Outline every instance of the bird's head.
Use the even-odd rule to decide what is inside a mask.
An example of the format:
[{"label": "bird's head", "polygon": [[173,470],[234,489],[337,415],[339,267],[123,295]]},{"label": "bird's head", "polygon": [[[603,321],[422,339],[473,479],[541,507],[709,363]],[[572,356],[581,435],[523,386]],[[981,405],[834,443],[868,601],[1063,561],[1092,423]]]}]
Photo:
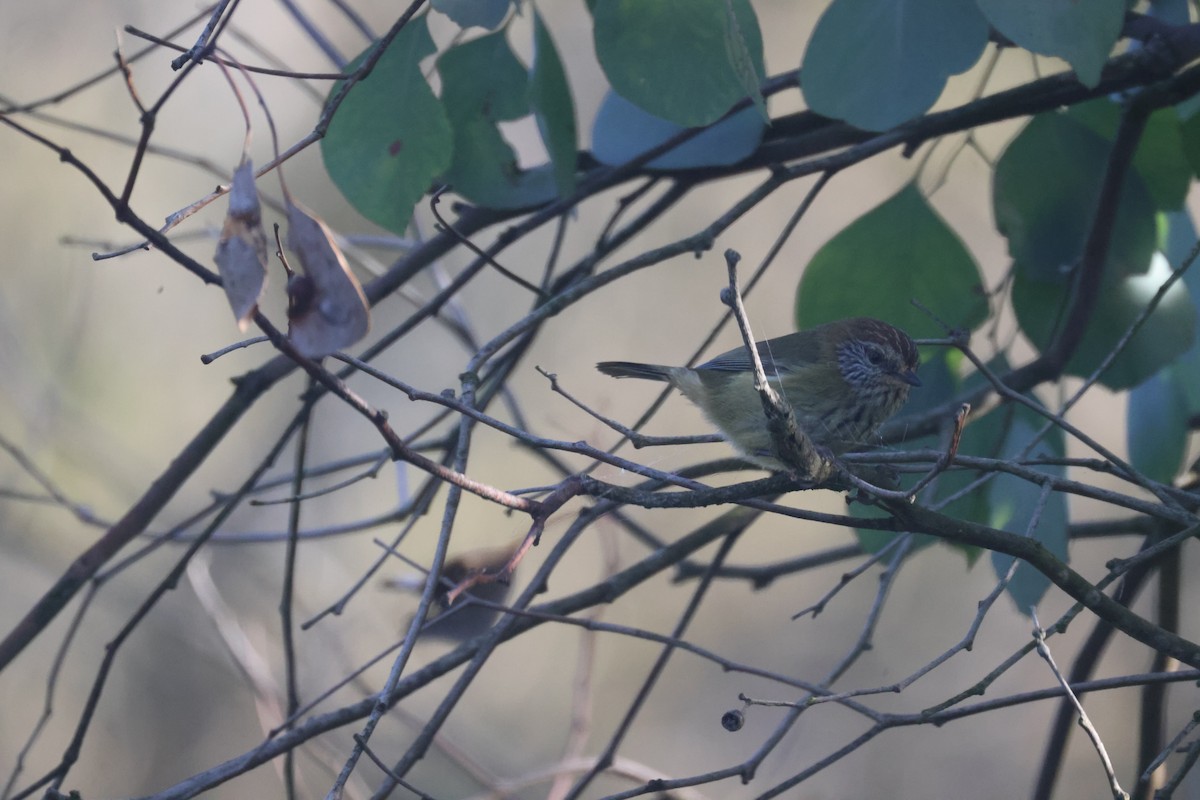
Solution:
[{"label": "bird's head", "polygon": [[906,398],[910,388],[922,384],[916,374],[919,358],[917,349],[913,341],[906,333],[887,323],[869,318],[848,319],[830,333],[838,338],[834,348],[840,373],[850,388],[867,398],[879,397],[880,401],[901,402]]}]

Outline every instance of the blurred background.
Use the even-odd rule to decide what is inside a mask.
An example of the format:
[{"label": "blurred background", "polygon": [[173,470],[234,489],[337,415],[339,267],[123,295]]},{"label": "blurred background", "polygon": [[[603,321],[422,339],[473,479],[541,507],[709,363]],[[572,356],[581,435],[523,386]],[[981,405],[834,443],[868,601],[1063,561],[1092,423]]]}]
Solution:
[{"label": "blurred background", "polygon": [[[268,360],[268,344],[236,350],[205,366],[199,357],[240,339],[224,296],[154,251],[94,261],[93,257],[136,242],[83,177],[28,138],[0,129],[5,179],[0,187],[3,289],[0,303],[0,437],[20,449],[79,509],[103,524],[119,518],[231,393],[231,379]],[[279,616],[287,505],[240,509],[177,589],[156,606],[117,658],[77,766],[65,784],[91,798],[150,794],[255,746],[277,720],[243,670],[259,662],[258,687],[281,685]],[[604,414],[631,424],[655,395],[655,386],[609,381],[592,369],[602,358],[680,363],[720,318],[726,246],[756,265],[811,184],[797,181],[735,225],[709,254],[679,258],[611,285],[553,321],[511,383],[536,435],[608,446],[618,437],[552,392],[533,364],[556,374],[570,392]],[[578,628],[546,625],[500,649],[449,720],[441,743],[412,775],[438,798],[471,797],[554,764],[567,734],[578,669],[591,667],[591,755],[607,742],[659,650],[650,643],[601,634],[589,653]],[[1054,705],[1046,701],[947,725],[890,731],[786,795],[809,798],[1012,797],[1032,787]],[[52,677],[54,713],[24,764],[20,787],[53,766],[71,736],[107,643],[182,552],[172,545],[128,566],[102,585],[64,661],[54,661],[80,599],[0,676],[0,783],[8,777],[43,710]],[[818,682],[859,638],[879,583],[877,567],[850,583],[817,619],[789,620],[836,585],[853,560],[781,580],[758,592],[741,581],[720,581],[688,637],[722,656]],[[0,3],[0,94],[17,105],[52,95],[111,67],[117,45],[128,56],[144,47],[123,25],[164,36],[200,11],[182,2]],[[783,687],[677,652],[620,752],[654,776],[692,775],[747,758],[783,713],[755,707],[740,734],[723,731],[718,721],[741,692],[762,699],[795,699]],[[899,680],[960,640],[996,579],[987,557],[970,567],[960,552],[934,545],[905,560],[867,652],[836,687],[868,687]],[[133,208],[155,225],[225,183],[240,159],[244,127],[224,76],[209,66],[195,71],[158,118],[153,143],[167,151],[146,158],[133,196]],[[795,282],[808,259],[831,235],[912,179],[915,164],[892,152],[834,179],[747,304],[759,339],[790,332]],[[6,632],[102,530],[58,505],[0,497],[0,623]],[[297,640],[301,696],[311,698],[400,639],[416,600],[372,580],[338,616],[325,616]],[[70,149],[114,188],[124,184],[140,122],[124,82],[111,77],[42,111],[36,130]],[[168,531],[241,483],[293,414],[305,380],[294,374],[255,407],[151,527]],[[397,532],[394,524],[305,540],[297,562],[298,619],[314,617],[349,590]],[[870,700],[877,709],[915,712],[970,686],[1029,639],[1030,623],[1003,597],[986,620],[975,646],[900,694]],[[730,780],[683,796],[749,798],[834,751],[866,728],[863,720],[831,704],[808,711],[747,787]],[[992,285],[1008,263],[990,214],[988,165],[970,153],[958,160],[931,202],[965,241]],[[285,165],[291,191],[342,235],[363,282],[397,258],[397,250],[362,238],[386,235],[352,210],[329,181],[314,146]],[[240,7],[225,45],[250,64],[276,57],[294,70],[336,70],[278,3],[257,2]],[[567,63],[584,145],[606,83],[594,56],[585,4],[576,0],[539,6]],[[455,388],[470,355],[443,327],[424,324],[376,365],[427,392]],[[418,477],[387,461],[374,478],[304,505],[303,525],[316,530],[387,514],[406,500]],[[731,563],[765,563],[852,541],[843,529],[764,518],[737,542]],[[604,523],[570,552],[547,596],[566,595],[643,556],[645,549]],[[559,476],[498,432],[479,431],[469,468],[473,478],[508,490],[553,483]],[[757,175],[725,181],[691,196],[660,225],[626,245],[618,259],[695,232],[762,179]],[[313,415],[312,463],[330,463],[381,451],[377,432],[345,407],[326,400]],[[795,67],[823,4],[757,1],[771,74]],[[459,296],[460,309],[483,342],[525,314],[529,296],[498,275],[484,275]],[[602,611],[603,619],[667,633],[695,584],[673,584],[668,573]],[[262,76],[259,80],[285,147],[311,131],[328,85]],[[1133,691],[1089,696],[1087,706],[1122,775],[1133,770]],[[451,554],[513,543],[524,533],[524,521],[467,498]],[[303,749],[301,796],[323,796],[352,745],[353,724]],[[401,703],[372,740],[384,759],[401,751],[449,684],[445,679]],[[1123,450],[1121,399],[1097,388],[1070,417],[1118,453]],[[1072,743],[1058,797],[1091,799],[1107,791],[1095,753],[1078,734]],[[222,199],[173,230],[174,240],[209,264],[226,205]],[[361,376],[350,385],[407,432],[432,412]],[[369,44],[331,3],[309,0],[302,9],[347,58]],[[133,83],[146,102],[172,81],[171,54],[160,50],[133,64]],[[271,764],[207,794],[215,798],[282,795],[278,769]],[[1136,540],[1112,539],[1073,547],[1072,565],[1092,579]],[[630,511],[667,540],[693,530],[715,511]],[[675,396],[645,430],[658,435],[707,432],[704,420]],[[535,279],[544,263],[552,232],[542,230],[505,253],[505,265]],[[720,445],[629,451],[628,456],[668,469],[729,452]],[[996,684],[989,696],[1053,685],[1043,662],[1029,657]],[[588,253],[606,216],[583,212],[563,242],[565,263]],[[1145,671],[1150,655],[1119,637],[1100,674]],[[325,703],[331,708],[379,689],[387,658]],[[428,564],[441,515],[419,521],[405,553]],[[0,486],[37,493],[39,489],[12,453],[0,455]],[[353,6],[377,33],[391,25],[396,4],[362,1]],[[572,515],[567,509],[515,575],[517,590]],[[414,307],[397,296],[375,308],[375,332],[385,331]],[[510,138],[530,164],[544,158],[531,124],[513,126]],[[978,131],[993,159],[1020,125],[1007,122]],[[992,88],[1028,81],[1033,64],[1003,61]],[[843,511],[843,497],[822,491],[790,500],[807,508]],[[962,102],[979,82],[975,70],[955,79],[939,105]],[[380,773],[363,763],[348,787],[352,797],[368,797]],[[283,324],[283,275],[273,271],[266,314]],[[1080,624],[1051,644],[1066,663],[1088,628]],[[270,137],[258,116],[251,151],[257,164],[271,158]],[[1046,624],[1070,605],[1053,589],[1039,611]],[[452,645],[422,641],[410,671]],[[529,56],[529,17],[515,25],[514,47]],[[772,101],[773,115],[802,107],[793,91]],[[458,30],[435,16],[430,26],[440,44]],[[609,778],[588,790],[595,798],[629,785]],[[1195,687],[1178,707],[1174,730],[1195,707]],[[409,288],[428,297],[437,279],[423,274]],[[451,276],[466,260],[457,253],[438,267]],[[596,476],[619,483],[629,478],[603,465]],[[431,232],[429,210],[419,208],[416,229]],[[172,39],[190,46],[199,31],[194,25]],[[267,176],[259,190],[278,200],[278,183]],[[1073,521],[1100,511],[1072,502]],[[510,796],[545,797],[545,785]],[[728,330],[713,353],[737,344]],[[271,474],[289,474],[287,452]],[[380,577],[413,571],[397,562]],[[229,647],[244,636],[241,664]]]}]

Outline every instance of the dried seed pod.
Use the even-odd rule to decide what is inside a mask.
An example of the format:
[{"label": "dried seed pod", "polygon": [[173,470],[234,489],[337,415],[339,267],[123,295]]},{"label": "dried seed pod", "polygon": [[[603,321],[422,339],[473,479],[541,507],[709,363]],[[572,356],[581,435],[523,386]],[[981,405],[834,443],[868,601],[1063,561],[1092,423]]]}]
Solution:
[{"label": "dried seed pod", "polygon": [[261,218],[261,209],[251,162],[245,159],[234,173],[229,196],[229,206],[214,258],[221,276],[224,289],[240,329],[245,331],[265,288],[268,258],[267,241]]},{"label": "dried seed pod", "polygon": [[359,282],[350,270],[328,227],[317,217],[293,202],[288,202],[287,212],[289,229],[287,239],[288,247],[298,259],[303,273],[289,281],[289,338],[300,353],[310,358],[320,358],[356,343],[366,335],[370,326],[369,307]]}]

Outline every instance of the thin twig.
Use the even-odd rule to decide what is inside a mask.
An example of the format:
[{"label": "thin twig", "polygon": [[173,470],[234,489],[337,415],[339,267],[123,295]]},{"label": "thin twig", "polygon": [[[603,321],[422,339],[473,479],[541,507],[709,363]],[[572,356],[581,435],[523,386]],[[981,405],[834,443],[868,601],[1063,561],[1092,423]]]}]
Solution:
[{"label": "thin twig", "polygon": [[1037,619],[1036,608],[1031,608],[1030,612],[1034,626],[1033,635],[1038,653],[1046,662],[1065,693],[1066,696],[1076,709],[1080,726],[1084,729],[1097,752],[1109,782],[1111,792],[1116,800],[1129,800],[1129,796],[1120,786],[1110,759],[1099,735],[1077,697],[1063,677],[1045,643],[1045,635]]}]

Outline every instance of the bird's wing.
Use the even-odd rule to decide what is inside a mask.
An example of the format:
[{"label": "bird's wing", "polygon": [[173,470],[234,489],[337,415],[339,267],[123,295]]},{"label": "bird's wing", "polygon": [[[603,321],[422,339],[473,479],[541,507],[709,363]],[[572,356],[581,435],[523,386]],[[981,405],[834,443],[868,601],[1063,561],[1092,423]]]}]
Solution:
[{"label": "bird's wing", "polygon": [[[792,371],[819,361],[818,340],[804,331],[758,342],[756,346],[765,371],[769,375],[787,371]],[[721,354],[698,366],[697,370],[710,370],[724,372],[741,372],[750,371],[752,366],[748,351],[742,346]]]}]

